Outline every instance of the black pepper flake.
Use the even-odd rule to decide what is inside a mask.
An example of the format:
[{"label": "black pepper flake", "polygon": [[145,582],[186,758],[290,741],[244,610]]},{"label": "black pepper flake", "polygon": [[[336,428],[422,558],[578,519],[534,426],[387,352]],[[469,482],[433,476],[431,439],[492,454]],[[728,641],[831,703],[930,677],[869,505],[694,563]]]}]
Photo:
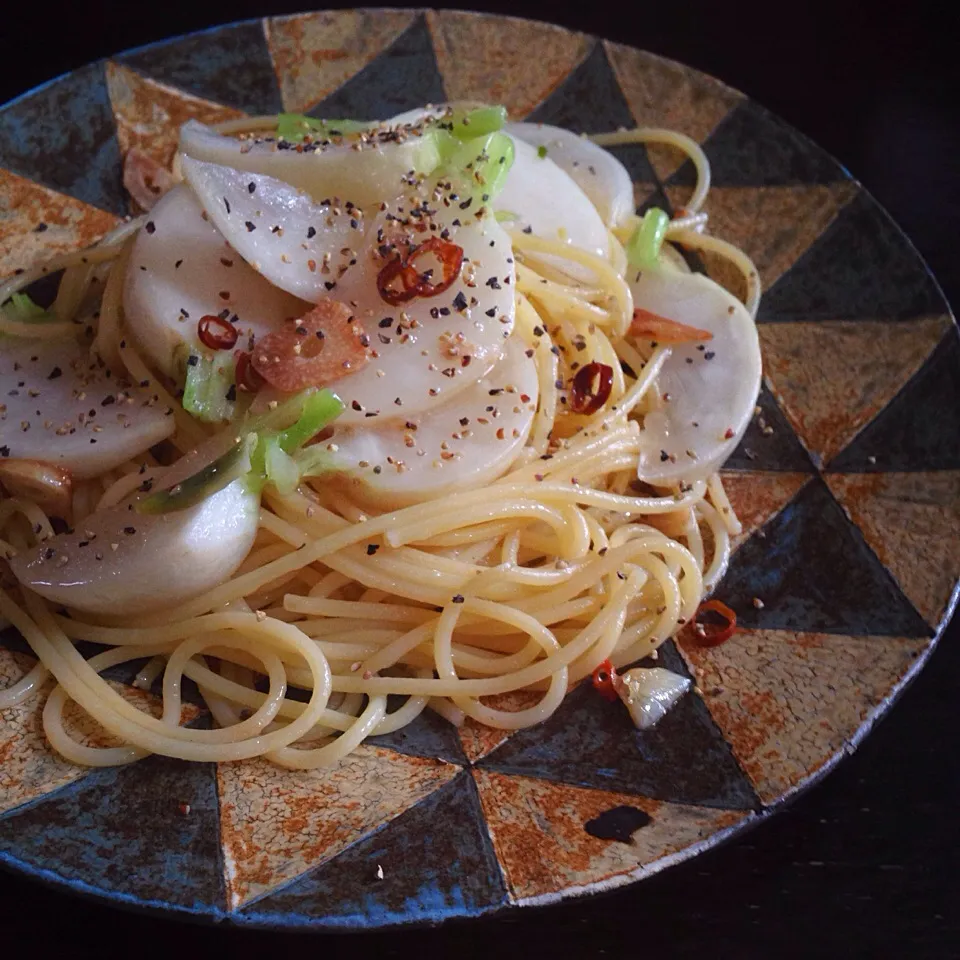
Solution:
[{"label": "black pepper flake", "polygon": [[378,412],[374,411],[368,411],[364,414],[366,418],[370,418],[378,416]]},{"label": "black pepper flake", "polygon": [[329,291],[336,287],[336,281],[325,281],[324,286]]},{"label": "black pepper flake", "polygon": [[136,533],[136,528],[132,526],[127,526],[123,528],[123,533],[128,536]]},{"label": "black pepper flake", "polygon": [[372,556],[379,550],[380,546],[376,544],[371,543],[366,545],[366,552],[368,556]]},{"label": "black pepper flake", "polygon": [[707,351],[704,355],[704,359],[708,361],[713,359],[715,356],[715,351]]},{"label": "black pepper flake", "polygon": [[245,221],[245,227],[248,232],[252,232],[256,230],[256,225],[250,221]]},{"label": "black pepper flake", "polygon": [[454,299],[452,304],[455,309],[459,311],[467,309],[467,301],[462,291],[461,290]]},{"label": "black pepper flake", "polygon": [[459,419],[459,421],[460,425],[465,427],[470,423],[469,418],[465,417]]},{"label": "black pepper flake", "polygon": [[179,269],[179,268],[182,264],[184,262],[183,259],[178,259],[175,263],[175,269]]},{"label": "black pepper flake", "polygon": [[309,226],[306,234],[308,239],[311,239],[316,236],[317,231],[314,226]]},{"label": "black pepper flake", "polygon": [[382,467],[379,465],[373,467],[373,473],[377,475],[379,475],[382,471]]},{"label": "black pepper flake", "polygon": [[48,375],[47,379],[52,380],[56,379],[62,376],[62,370],[59,366],[55,366]]},{"label": "black pepper flake", "polygon": [[42,221],[34,228],[34,232],[41,233],[45,232],[48,228],[48,225]]},{"label": "black pepper flake", "polygon": [[378,326],[384,329],[388,328],[392,325],[394,321],[394,317],[384,317],[378,322]]},{"label": "black pepper flake", "polygon": [[237,389],[235,384],[231,384],[225,395],[225,399],[232,402],[236,400],[237,394]]},{"label": "black pepper flake", "polygon": [[485,315],[492,318],[496,316],[497,310],[498,308],[495,306],[485,311]]},{"label": "black pepper flake", "polygon": [[195,366],[199,364],[200,360],[199,355],[191,354],[187,359],[187,364],[190,366]]},{"label": "black pepper flake", "polygon": [[155,233],[156,229],[155,223],[152,221],[148,221],[145,225],[144,229],[145,229],[146,233],[151,234],[151,235]]},{"label": "black pepper flake", "polygon": [[458,604],[464,603],[465,597],[460,594],[456,594],[451,598],[451,602]]},{"label": "black pepper flake", "polygon": [[523,227],[522,232],[525,234],[529,235],[533,233],[533,231],[532,226],[528,226],[524,228]]},{"label": "black pepper flake", "polygon": [[10,449],[8,445],[2,445],[0,448],[0,456],[5,457],[10,457]]},{"label": "black pepper flake", "polygon": [[495,277],[489,277],[485,283],[485,285],[492,289],[497,290],[502,289],[498,279]]},{"label": "black pepper flake", "polygon": [[361,405],[358,401],[354,400],[351,403],[352,409],[359,412],[363,409]]},{"label": "black pepper flake", "polygon": [[252,181],[247,185],[248,193],[253,194],[256,190],[256,183]]},{"label": "black pepper flake", "polygon": [[138,489],[142,492],[148,492],[152,489],[154,482],[152,479],[148,478],[140,485]]},{"label": "black pepper flake", "polygon": [[670,456],[668,452],[664,450],[660,450],[660,458],[661,462],[665,462],[669,460]]}]

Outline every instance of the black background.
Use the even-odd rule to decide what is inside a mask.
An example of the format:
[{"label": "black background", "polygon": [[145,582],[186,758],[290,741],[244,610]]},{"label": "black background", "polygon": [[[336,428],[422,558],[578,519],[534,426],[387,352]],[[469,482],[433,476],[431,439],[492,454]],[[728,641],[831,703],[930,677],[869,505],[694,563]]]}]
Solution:
[{"label": "black background", "polygon": [[[547,956],[675,957],[960,957],[960,722],[957,693],[960,674],[960,632],[954,624],[924,672],[855,756],[780,815],[739,839],[649,880],[605,897],[444,928],[336,938],[195,927],[116,910],[54,892],[10,874],[0,874],[0,952],[35,950],[78,956],[138,952],[151,945],[185,957],[220,950],[235,957],[355,953],[368,956]],[[796,0],[769,0],[764,4],[635,0],[615,4],[480,3],[483,9],[548,20],[669,56],[719,77],[775,111],[830,151],[887,207],[926,257],[954,306],[960,303],[960,112],[950,91],[960,80],[954,30],[919,3],[877,4],[835,2],[820,9]],[[235,19],[298,11],[297,5],[239,0],[176,5],[143,1],[123,4],[18,4],[0,17],[0,102],[64,71],[132,46]]]}]

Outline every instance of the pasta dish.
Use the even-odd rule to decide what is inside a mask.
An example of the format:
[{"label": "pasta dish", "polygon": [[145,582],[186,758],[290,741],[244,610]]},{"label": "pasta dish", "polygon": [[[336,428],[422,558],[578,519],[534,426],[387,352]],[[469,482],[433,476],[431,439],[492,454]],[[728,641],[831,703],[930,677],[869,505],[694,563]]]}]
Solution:
[{"label": "pasta dish", "polygon": [[[757,273],[745,254],[705,230],[709,166],[697,143],[676,132],[643,128],[586,138],[558,128],[510,121],[502,107],[453,103],[373,123],[283,115],[183,127],[171,171],[131,150],[123,181],[144,214],[127,220],[93,247],[33,266],[0,283],[0,616],[26,639],[39,663],[0,696],[0,709],[44,694],[43,727],[50,744],[69,761],[94,767],[128,763],[152,753],[196,761],[229,761],[261,756],[290,769],[334,764],[368,737],[397,731],[428,709],[449,720],[515,730],[546,720],[582,679],[625,704],[639,727],[653,725],[691,681],[658,667],[634,667],[696,617],[725,569],[738,524],[717,473],[753,417],[762,371],[754,317],[760,296]],[[661,142],[687,153],[699,175],[687,206],[672,216],[655,207],[637,216],[631,177],[608,146]],[[163,694],[158,715],[136,707],[101,675],[109,668],[136,661],[137,685]],[[693,267],[701,252],[727,258],[744,275],[742,300]],[[72,737],[63,710],[72,701],[115,738],[115,746],[89,746]],[[209,730],[181,723],[184,682],[195,684],[213,719]],[[55,298],[45,304],[31,283],[58,275]]]}]

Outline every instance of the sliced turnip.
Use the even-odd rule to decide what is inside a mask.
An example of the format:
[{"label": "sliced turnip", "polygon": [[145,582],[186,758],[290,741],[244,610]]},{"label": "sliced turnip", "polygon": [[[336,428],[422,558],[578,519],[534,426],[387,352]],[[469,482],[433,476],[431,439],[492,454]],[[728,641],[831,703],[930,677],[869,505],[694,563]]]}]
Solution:
[{"label": "sliced turnip", "polygon": [[436,498],[450,491],[476,488],[505,473],[522,449],[530,432],[539,395],[535,360],[526,356],[525,345],[516,338],[509,340],[504,358],[492,371],[444,407],[418,417],[380,427],[363,427],[338,424],[331,439],[307,450],[328,458],[360,497],[388,508]]},{"label": "sliced turnip", "polygon": [[172,377],[178,376],[176,353],[183,344],[199,350],[198,323],[205,316],[226,314],[238,332],[238,346],[245,349],[251,335],[261,336],[279,327],[285,319],[302,315],[310,307],[267,282],[236,253],[213,224],[208,221],[189,187],[177,186],[157,203],[134,245],[124,291],[125,317],[138,342],[160,370]]},{"label": "sliced turnip", "polygon": [[68,469],[75,478],[82,479],[102,474],[137,456],[173,433],[175,426],[172,411],[154,401],[149,388],[130,385],[91,357],[88,347],[77,339],[33,340],[6,337],[0,349],[0,456],[18,459],[42,461]]},{"label": "sliced turnip", "polygon": [[[346,404],[343,421],[368,422],[373,416],[403,419],[441,405],[482,376],[498,360],[513,326],[515,270],[510,239],[492,216],[474,221],[453,202],[451,209],[433,199],[432,192],[422,196],[410,188],[410,195],[375,213],[365,224],[357,214],[333,215],[288,184],[216,165],[185,160],[184,170],[208,212],[234,248],[270,280],[305,297],[337,299],[347,304],[369,338],[372,360],[361,370],[336,381],[336,391]],[[380,276],[385,264],[431,237],[441,237],[463,250],[463,267],[449,286],[434,295],[418,296],[393,305],[384,298]],[[430,254],[416,260],[416,270],[432,269],[435,283],[440,270]],[[430,199],[429,230],[425,218],[410,219],[410,211]],[[263,226],[251,231],[245,227],[256,203]],[[324,253],[333,250],[328,272],[324,272]],[[270,228],[282,223],[283,236]],[[338,226],[327,229],[328,216]],[[252,194],[247,188],[250,181],[257,186]],[[342,225],[347,235],[336,235]]]},{"label": "sliced turnip", "polygon": [[685,274],[670,269],[643,270],[631,285],[635,306],[673,321],[711,333],[712,339],[671,344],[671,352],[657,380],[663,401],[660,407],[644,416],[638,472],[639,479],[660,485],[701,480],[717,469],[734,450],[752,416],[761,381],[761,356],[755,323],[741,303],[715,282],[700,274]]},{"label": "sliced turnip", "polygon": [[632,178],[619,160],[609,152],[591,141],[567,130],[546,124],[526,123],[510,123],[504,131],[513,137],[546,151],[546,157],[551,160],[572,178],[592,202],[605,224],[611,227],[618,225],[635,210]]},{"label": "sliced turnip", "polygon": [[515,214],[521,227],[531,227],[534,234],[546,239],[567,242],[600,257],[606,256],[609,249],[607,230],[600,213],[580,186],[548,155],[541,157],[534,146],[515,136],[515,160],[503,188],[493,204],[495,210]]},{"label": "sliced turnip", "polygon": [[[363,212],[357,208],[316,203],[306,192],[273,177],[246,172],[218,164],[198,161],[188,157],[183,160],[183,173],[211,221],[234,249],[258,272],[276,287],[304,300],[315,303],[334,287],[339,276],[363,251],[365,227]],[[400,192],[398,184],[391,197]]]},{"label": "sliced turnip", "polygon": [[181,128],[180,150],[188,157],[276,178],[305,191],[316,200],[337,197],[344,204],[349,201],[362,208],[397,194],[402,186],[402,179],[410,171],[429,173],[440,164],[440,154],[434,137],[419,135],[421,127],[413,123],[399,126],[372,125],[370,135],[341,137],[306,145],[292,145],[275,139],[245,140],[222,136],[196,121],[190,121]]},{"label": "sliced turnip", "polygon": [[251,490],[245,479],[236,479],[193,506],[156,515],[137,512],[135,502],[154,495],[153,491],[181,482],[201,465],[196,456],[187,456],[173,467],[145,474],[142,488],[132,500],[88,516],[77,530],[50,539],[10,559],[11,570],[21,583],[53,602],[94,614],[133,614],[160,609],[201,594],[226,580],[242,562],[256,538],[259,513],[259,495]]}]

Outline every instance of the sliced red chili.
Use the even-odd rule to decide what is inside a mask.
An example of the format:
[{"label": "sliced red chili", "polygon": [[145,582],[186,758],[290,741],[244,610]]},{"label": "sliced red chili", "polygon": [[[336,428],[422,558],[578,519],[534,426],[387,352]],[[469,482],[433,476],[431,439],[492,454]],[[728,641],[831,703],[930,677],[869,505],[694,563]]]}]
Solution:
[{"label": "sliced red chili", "polygon": [[[737,620],[735,612],[724,603],[716,599],[711,599],[701,604],[694,619],[694,628],[692,632],[693,641],[699,646],[714,647],[722,644],[732,637],[736,630]],[[700,622],[701,614],[713,611],[727,621],[725,625],[721,625]]]},{"label": "sliced red chili", "polygon": [[239,389],[248,392],[255,393],[264,385],[265,381],[252,364],[252,354],[245,351],[235,351],[235,381]]},{"label": "sliced red chili", "polygon": [[609,701],[615,701],[618,697],[616,686],[618,678],[610,660],[606,659],[597,666],[592,675],[592,684],[599,694]]},{"label": "sliced red chili", "polygon": [[311,386],[324,386],[360,369],[369,359],[369,338],[346,304],[326,298],[303,317],[289,322],[257,342],[252,355],[251,365],[270,385],[283,392],[296,392]]},{"label": "sliced red chili", "polygon": [[377,287],[382,299],[389,304],[396,305],[407,302],[418,296],[418,279],[414,270],[408,267],[402,259],[396,258],[387,263],[380,271],[377,278]]},{"label": "sliced red chili", "polygon": [[712,332],[675,321],[651,312],[637,306],[634,311],[629,333],[634,337],[652,340],[661,343],[676,343],[708,341],[713,338]]},{"label": "sliced red chili", "polygon": [[[433,297],[448,289],[456,280],[462,268],[464,253],[462,247],[437,237],[432,237],[415,248],[405,258],[399,257],[388,262],[378,274],[377,285],[381,298],[390,305],[398,305],[419,297]],[[434,279],[437,268],[429,266],[431,257],[435,258],[439,272],[439,279]]]},{"label": "sliced red chili", "polygon": [[[433,297],[448,289],[458,277],[462,268],[464,256],[463,248],[449,241],[436,237],[432,237],[416,247],[407,260],[407,268],[415,270],[418,280],[418,296]],[[435,269],[428,266],[430,256],[435,257],[440,270],[439,280],[434,281]]]},{"label": "sliced red chili", "polygon": [[599,410],[610,396],[613,383],[613,369],[608,365],[597,362],[592,362],[580,368],[573,378],[569,406],[572,411],[579,414],[592,414]]},{"label": "sliced red chili", "polygon": [[198,337],[203,345],[212,350],[228,350],[234,347],[238,339],[238,332],[236,327],[226,319],[213,315],[205,315],[198,321]]}]

